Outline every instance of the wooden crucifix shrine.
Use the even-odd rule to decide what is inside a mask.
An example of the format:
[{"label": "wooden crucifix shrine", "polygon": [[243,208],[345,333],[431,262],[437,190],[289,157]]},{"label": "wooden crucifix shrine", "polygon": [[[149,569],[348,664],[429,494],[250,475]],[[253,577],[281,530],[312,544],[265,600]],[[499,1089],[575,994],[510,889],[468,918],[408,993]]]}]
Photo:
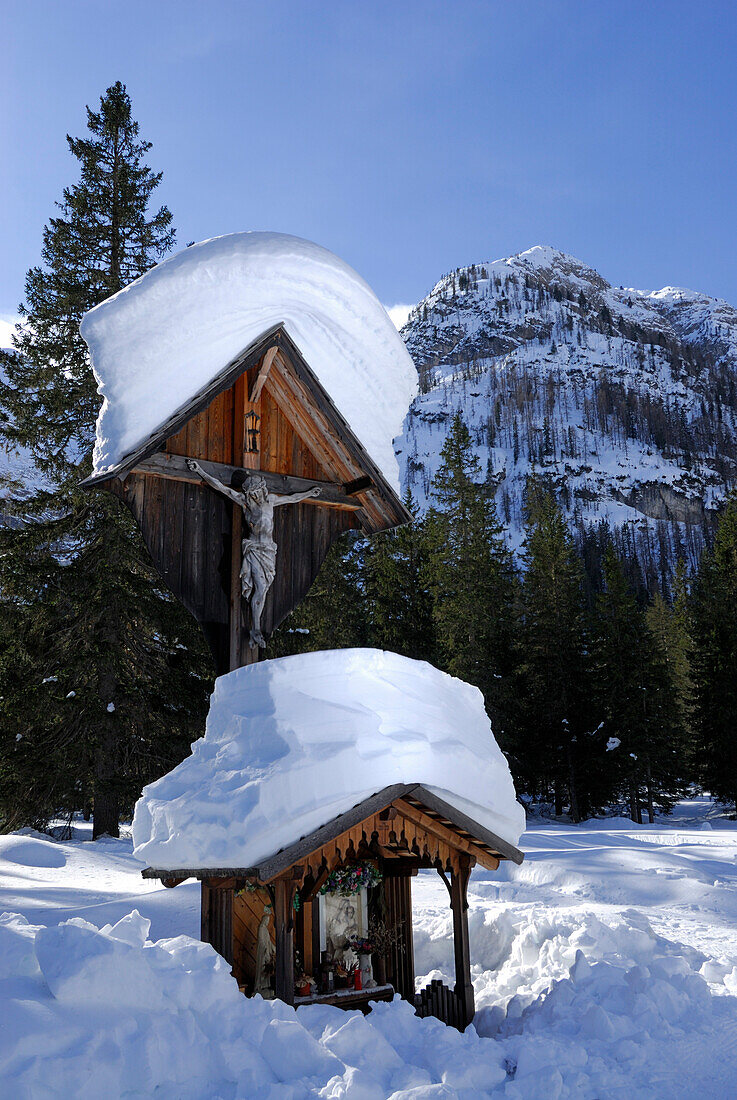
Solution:
[{"label": "wooden crucifix shrine", "polygon": [[213,651],[218,675],[259,659],[262,643],[307,593],[334,539],[351,528],[374,534],[408,521],[407,511],[281,325],[264,333],[114,469],[88,478],[83,485],[104,487],[122,499],[134,514],[156,567],[168,586],[200,623]]},{"label": "wooden crucifix shrine", "polygon": [[[495,871],[502,859],[521,864],[523,853],[421,784],[397,784],[384,788],[252,867],[235,867],[226,858],[218,868],[191,866],[170,870],[147,867],[142,875],[173,887],[188,878],[197,877],[202,883],[201,934],[229,963],[243,992],[278,997],[290,1004],[322,1003],[366,1011],[372,1001],[391,1000],[396,992],[422,1017],[433,1016],[462,1031],[474,1017],[474,991],[471,975],[467,890],[471,870],[476,863]],[[371,946],[378,979],[366,987],[323,990],[312,988],[297,991],[295,968],[295,947],[306,973],[317,975],[323,950],[330,944],[331,911],[328,901],[342,901],[328,890],[332,873],[355,865],[365,860],[377,869],[375,885],[349,907],[355,921],[365,905],[367,916],[373,912],[394,933],[389,944]],[[435,869],[447,887],[453,922],[455,982],[448,987],[438,978],[416,993],[412,922],[412,881],[420,869]],[[268,932],[273,948],[273,978],[264,983],[258,941]],[[341,935],[334,937],[333,949],[344,958],[350,946]],[[340,917],[334,922],[345,931]]]}]

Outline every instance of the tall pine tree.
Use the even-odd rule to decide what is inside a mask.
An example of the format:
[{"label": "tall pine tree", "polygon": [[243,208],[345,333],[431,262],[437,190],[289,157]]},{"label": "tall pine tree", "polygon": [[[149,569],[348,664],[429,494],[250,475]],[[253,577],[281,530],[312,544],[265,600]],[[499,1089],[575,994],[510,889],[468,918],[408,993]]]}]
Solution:
[{"label": "tall pine tree", "polygon": [[669,810],[686,789],[688,778],[688,714],[684,708],[688,690],[684,660],[685,654],[682,627],[673,611],[658,597],[645,612],[638,604],[614,548],[610,544],[603,557],[603,591],[597,596],[593,635],[594,697],[606,737],[620,742],[610,754],[609,765],[614,794],[617,790],[628,801],[632,820],[642,824],[642,810],[645,805],[652,822],[656,809]]},{"label": "tall pine tree", "polygon": [[691,719],[691,697],[690,648],[685,611],[684,575],[680,566],[676,574],[676,591],[673,605],[669,604],[660,593],[656,593],[645,612],[646,685],[645,728],[647,737],[642,749],[645,769],[645,790],[649,820],[653,823],[656,806],[669,812],[678,797],[685,796],[689,780],[694,779]]},{"label": "tall pine tree", "polygon": [[409,491],[403,501],[412,517],[411,522],[396,529],[377,536],[368,543],[366,559],[366,587],[370,611],[372,645],[409,657],[434,662],[435,654],[432,602],[429,587],[429,568],[426,526]]},{"label": "tall pine tree", "polygon": [[646,700],[642,615],[613,547],[610,543],[603,556],[603,590],[597,595],[592,647],[595,691],[598,714],[611,749],[608,762],[613,792],[620,786],[626,793],[632,820],[641,823],[641,797],[643,782],[643,767],[641,757]]},{"label": "tall pine tree", "polygon": [[737,808],[737,613],[737,496],[732,496],[721,518],[712,549],[703,555],[694,587],[692,606],[692,624],[694,648],[695,715],[697,724],[701,780],[705,787],[722,802]]},{"label": "tall pine tree", "polygon": [[537,480],[531,479],[526,491],[528,519],[524,553],[524,573],[519,662],[520,727],[517,754],[528,791],[553,783],[557,812],[562,812],[564,791],[574,822],[587,815],[600,800],[594,779],[596,767],[593,755],[601,756],[589,734],[589,719],[583,579],[581,562],[562,513],[552,493]]},{"label": "tall pine tree", "polygon": [[161,179],[145,162],[151,144],[141,140],[125,87],[117,82],[101,98],[99,111],[87,110],[88,135],[66,139],[80,171],[79,181],[64,191],[58,214],[44,227],[42,264],[28,271],[17,352],[5,357],[6,384],[0,385],[0,405],[6,437],[30,450],[44,483],[20,503],[22,526],[0,530],[0,593],[4,616],[16,616],[19,630],[0,667],[3,727],[10,764],[0,774],[0,813],[6,824],[91,805],[94,816],[94,835],[117,834],[120,812],[129,812],[142,784],[178,760],[203,720],[210,666],[197,626],[163,588],[128,512],[108,493],[85,494],[77,485],[90,472],[94,425],[100,401],[78,325],[83,313],[140,275],[171,248],[174,238],[169,209],[148,210],[150,201]]},{"label": "tall pine tree", "polygon": [[426,520],[429,540],[429,574],[439,662],[445,670],[476,685],[483,693],[498,738],[504,743],[508,726],[515,620],[516,579],[511,555],[507,547],[490,488],[482,481],[479,459],[475,453],[467,426],[459,413],[454,416],[441,453],[441,463],[432,486],[431,506]]}]

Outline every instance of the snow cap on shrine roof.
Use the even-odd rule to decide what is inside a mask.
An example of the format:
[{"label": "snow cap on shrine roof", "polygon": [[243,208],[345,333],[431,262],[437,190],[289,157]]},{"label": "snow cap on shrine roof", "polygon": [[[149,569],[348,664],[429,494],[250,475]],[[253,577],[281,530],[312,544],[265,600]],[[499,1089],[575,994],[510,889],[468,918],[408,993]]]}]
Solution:
[{"label": "snow cap on shrine roof", "polygon": [[392,445],[417,387],[416,370],[400,336],[374,292],[352,268],[323,247],[287,234],[253,232],[224,235],[183,249],[84,315],[80,329],[89,349],[103,404],[98,418],[94,462],[94,476],[114,471],[222,374],[241,354],[271,329],[283,328],[391,488],[398,489],[398,469]]},{"label": "snow cap on shrine roof", "polygon": [[232,671],[216,681],[204,737],[193,744],[191,755],[165,776],[145,788],[134,813],[133,834],[136,855],[156,869],[258,868],[286,849],[382,791],[411,786],[439,804],[504,857],[522,861],[515,847],[524,828],[525,814],[517,799],[508,765],[494,738],[479,690],[425,663],[373,648],[316,652],[261,662]]}]

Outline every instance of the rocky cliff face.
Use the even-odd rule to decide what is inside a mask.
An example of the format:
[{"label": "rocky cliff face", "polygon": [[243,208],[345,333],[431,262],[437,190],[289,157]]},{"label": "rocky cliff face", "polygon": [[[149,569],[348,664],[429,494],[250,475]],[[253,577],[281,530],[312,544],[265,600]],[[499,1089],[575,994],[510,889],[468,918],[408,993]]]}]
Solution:
[{"label": "rocky cliff face", "polygon": [[620,540],[635,548],[646,571],[682,556],[694,562],[702,548],[705,530],[737,473],[737,311],[725,302],[683,289],[667,288],[653,293],[610,286],[596,271],[570,256],[545,246],[509,258],[460,269],[444,277],[414,310],[401,332],[418,368],[421,391],[407,415],[403,435],[395,441],[405,486],[425,505],[450,418],[460,409],[471,431],[485,474],[495,486],[500,515],[507,522],[512,545],[520,546],[523,520],[523,495],[527,474],[536,470],[554,486],[574,528],[580,533],[605,519]]}]

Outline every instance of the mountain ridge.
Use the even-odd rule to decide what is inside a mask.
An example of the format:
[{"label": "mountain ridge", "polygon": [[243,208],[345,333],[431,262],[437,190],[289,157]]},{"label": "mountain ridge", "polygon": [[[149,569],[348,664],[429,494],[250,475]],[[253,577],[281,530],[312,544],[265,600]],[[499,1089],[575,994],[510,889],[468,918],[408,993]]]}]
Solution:
[{"label": "mountain ridge", "polygon": [[550,246],[536,246],[512,256],[459,268],[443,276],[412,311],[401,332],[418,370],[421,390],[406,416],[403,433],[395,442],[404,490],[410,489],[424,508],[450,418],[458,411],[465,417],[515,550],[522,541],[524,483],[533,470],[550,481],[579,537],[606,521],[620,541],[632,544],[651,578],[681,557],[695,565],[727,491],[737,476],[737,310],[724,300],[679,286],[647,291],[612,286],[591,266]]}]

